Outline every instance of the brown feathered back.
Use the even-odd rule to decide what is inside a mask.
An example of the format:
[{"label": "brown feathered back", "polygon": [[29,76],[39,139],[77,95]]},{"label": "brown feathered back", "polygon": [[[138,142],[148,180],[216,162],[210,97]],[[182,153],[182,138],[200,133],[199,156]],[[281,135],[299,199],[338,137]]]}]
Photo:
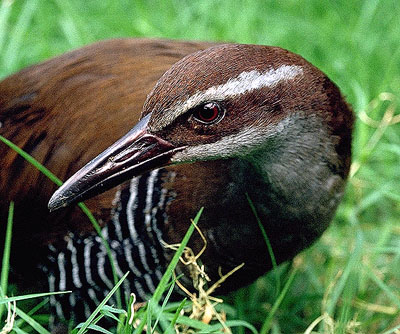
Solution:
[{"label": "brown feathered back", "polygon": [[[43,164],[63,181],[79,168],[116,140],[138,121],[146,96],[159,78],[171,65],[188,54],[209,47],[209,43],[130,39],[117,39],[97,43],[65,54],[40,64],[29,67],[7,78],[0,82],[0,134],[16,144]],[[0,226],[4,229],[9,201],[15,201],[15,212],[13,238],[13,247],[20,250],[12,253],[13,263],[36,263],[30,256],[35,256],[37,249],[30,248],[59,240],[69,231],[82,232],[93,228],[87,218],[75,207],[55,213],[49,213],[47,203],[51,195],[57,187],[34,167],[4,144],[0,143],[1,168],[0,173]],[[115,191],[111,191],[86,202],[97,218],[108,217]]]}]

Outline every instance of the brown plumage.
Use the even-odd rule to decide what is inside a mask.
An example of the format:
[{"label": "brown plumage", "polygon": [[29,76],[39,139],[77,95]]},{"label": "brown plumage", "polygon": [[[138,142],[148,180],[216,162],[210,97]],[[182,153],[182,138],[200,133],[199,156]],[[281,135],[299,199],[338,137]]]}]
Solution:
[{"label": "brown plumage", "polygon": [[[23,70],[0,82],[0,134],[22,148],[42,163],[61,179],[65,180],[84,164],[116,140],[139,119],[145,98],[160,76],[177,61],[186,55],[212,45],[207,43],[185,42],[159,40],[122,39],[104,41],[76,50]],[[5,145],[0,142],[0,153],[2,165],[0,172],[0,222],[5,225],[9,201],[15,202],[12,260],[14,264],[14,270],[24,275],[29,264],[37,264],[36,252],[27,253],[20,250],[30,249],[63,239],[67,231],[84,232],[93,229],[86,216],[79,209],[72,207],[61,212],[50,213],[46,204],[56,188],[55,184]],[[108,221],[115,191],[111,191],[86,202],[99,220]],[[38,251],[38,257],[44,256]],[[23,265],[19,271],[17,265]]]},{"label": "brown plumage", "polygon": [[[225,283],[220,292],[230,291],[250,282],[272,267],[264,240],[246,197],[251,197],[269,237],[278,262],[287,260],[312,243],[327,227],[341,198],[350,164],[353,115],[337,88],[323,73],[299,56],[279,48],[249,45],[194,43],[170,41],[114,40],[99,43],[64,55],[17,73],[0,83],[0,133],[31,154],[64,180],[130,129],[143,110],[141,121],[129,134],[73,176],[52,198],[49,206],[53,210],[93,196],[125,180],[133,180],[87,201],[95,216],[108,226],[109,236],[125,229],[133,240],[129,247],[142,243],[148,253],[138,252],[138,259],[153,279],[171,255],[160,246],[158,238],[171,243],[180,242],[197,210],[205,207],[199,226],[207,238],[207,249],[201,258],[212,281],[218,280],[220,267],[224,273],[244,262],[246,267]],[[64,255],[94,241],[83,237],[91,228],[86,217],[72,207],[49,213],[45,206],[55,186],[4,145],[0,145],[0,153],[4,161],[0,176],[2,221],[9,201],[16,200],[15,269],[22,260],[21,245],[33,247],[53,243],[60,266],[60,251]],[[84,299],[91,285],[79,284],[88,277],[71,275],[70,289],[76,287],[78,297]],[[200,235],[193,235],[190,246],[196,251],[203,246]],[[126,245],[121,247],[124,236],[114,251],[127,261]],[[67,230],[75,233],[64,241]],[[48,270],[57,277],[57,268]],[[59,284],[64,287],[64,280],[60,275]],[[131,277],[132,284],[141,277]]]}]

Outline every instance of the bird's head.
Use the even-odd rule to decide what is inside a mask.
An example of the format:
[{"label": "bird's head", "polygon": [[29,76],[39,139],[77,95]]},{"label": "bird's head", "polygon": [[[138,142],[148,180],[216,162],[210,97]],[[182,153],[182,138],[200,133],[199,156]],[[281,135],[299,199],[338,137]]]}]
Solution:
[{"label": "bird's head", "polygon": [[332,164],[343,177],[347,176],[350,160],[350,146],[352,122],[352,114],[337,88],[323,73],[299,56],[280,48],[263,46],[226,44],[213,47],[187,56],[170,68],[159,80],[148,96],[144,105],[142,117],[138,124],[123,137],[81,169],[61,186],[49,201],[49,209],[53,210],[89,198],[126,180],[150,170],[170,165],[200,161],[237,158],[251,162],[261,173],[268,172],[267,164],[284,165],[288,168],[296,168],[296,160],[286,165],[283,159],[309,159],[311,164],[319,164],[325,159],[327,164]]}]

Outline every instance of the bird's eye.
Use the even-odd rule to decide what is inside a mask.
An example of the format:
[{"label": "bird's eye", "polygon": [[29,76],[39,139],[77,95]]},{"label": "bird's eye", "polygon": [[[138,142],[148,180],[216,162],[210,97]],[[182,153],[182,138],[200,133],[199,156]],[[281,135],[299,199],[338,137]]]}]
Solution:
[{"label": "bird's eye", "polygon": [[210,124],[215,123],[219,121],[223,118],[224,114],[224,110],[218,103],[214,102],[208,102],[210,103],[203,104],[194,108],[193,113],[193,117],[198,121],[204,124]]}]

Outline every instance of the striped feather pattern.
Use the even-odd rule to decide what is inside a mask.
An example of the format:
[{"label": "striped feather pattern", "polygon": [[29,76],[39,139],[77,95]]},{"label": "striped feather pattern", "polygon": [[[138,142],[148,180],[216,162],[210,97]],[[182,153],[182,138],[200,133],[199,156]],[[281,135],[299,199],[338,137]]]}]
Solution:
[{"label": "striped feather pattern", "polygon": [[[153,293],[162,276],[166,263],[162,246],[163,232],[162,225],[166,222],[165,205],[172,199],[167,196],[167,191],[162,188],[162,182],[160,170],[155,170],[149,173],[131,180],[129,186],[122,187],[116,194],[114,201],[115,206],[110,221],[102,230],[104,238],[108,241],[118,276],[122,277],[128,270],[130,274],[121,287],[126,300],[131,292],[135,293],[139,300],[145,300],[149,294]],[[49,249],[51,254],[43,269],[47,275],[50,291],[60,291],[73,290],[71,294],[51,296],[51,305],[58,318],[73,319],[77,321],[84,321],[83,315],[87,318],[114,286],[111,266],[104,246],[99,235],[90,235],[86,237],[70,233],[65,248],[61,250],[50,245]],[[115,304],[116,300],[112,299],[110,304]]]}]

